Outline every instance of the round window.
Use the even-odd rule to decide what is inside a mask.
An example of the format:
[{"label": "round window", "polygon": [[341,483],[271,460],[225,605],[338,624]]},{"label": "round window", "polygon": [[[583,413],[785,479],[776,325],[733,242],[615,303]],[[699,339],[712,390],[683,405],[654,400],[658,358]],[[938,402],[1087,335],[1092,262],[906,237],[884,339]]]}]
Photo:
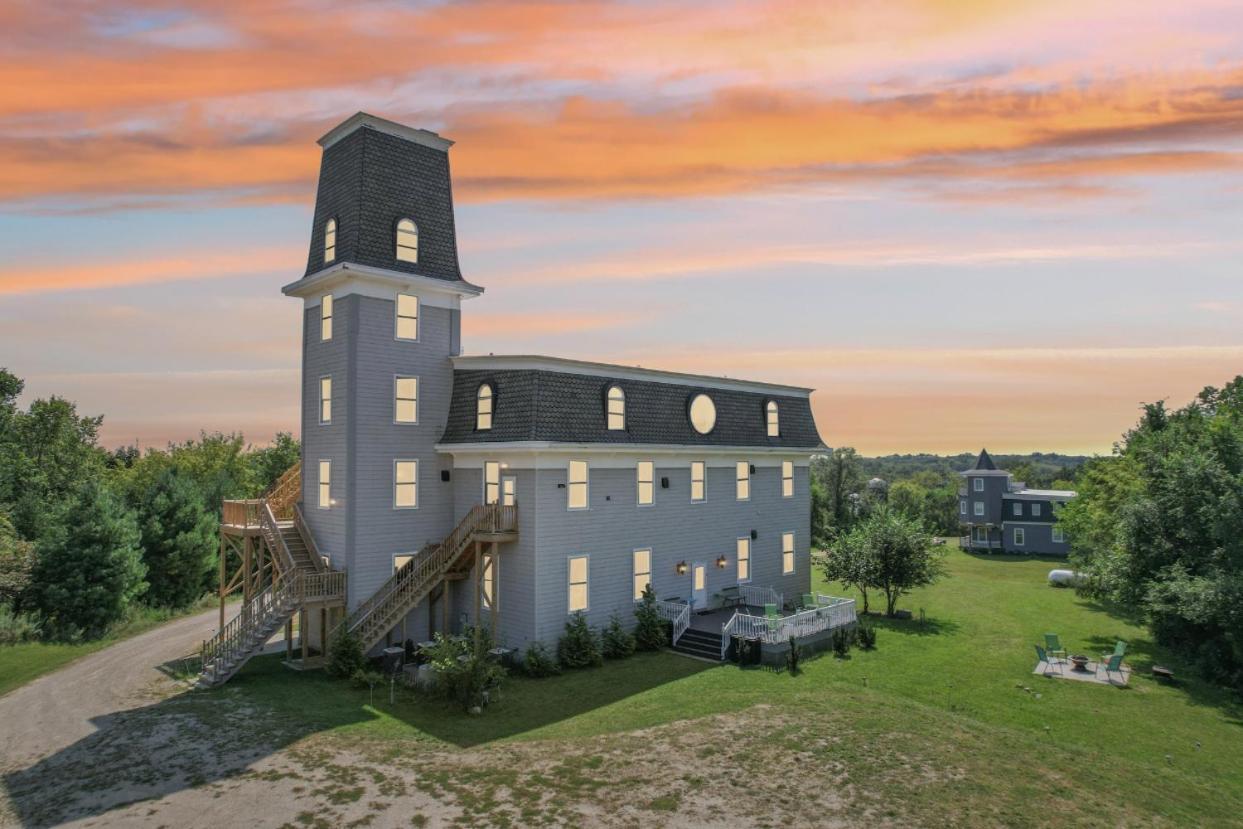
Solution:
[{"label": "round window", "polygon": [[716,411],[714,402],[708,395],[700,393],[693,397],[690,404],[689,415],[692,426],[699,434],[708,434],[714,428],[716,419]]}]

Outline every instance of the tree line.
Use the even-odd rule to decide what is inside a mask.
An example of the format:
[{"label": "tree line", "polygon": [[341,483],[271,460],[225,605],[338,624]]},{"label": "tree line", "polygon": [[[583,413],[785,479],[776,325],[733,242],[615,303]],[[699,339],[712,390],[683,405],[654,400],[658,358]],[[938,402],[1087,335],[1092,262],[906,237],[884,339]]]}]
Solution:
[{"label": "tree line", "polygon": [[299,444],[289,433],[281,433],[269,447],[249,447],[241,434],[204,433],[197,439],[141,451],[132,445],[110,452],[97,443],[103,416],[80,415],[74,403],[58,396],[33,400],[24,411],[17,404],[24,382],[6,369],[0,369],[0,642],[35,637],[64,640],[98,637],[142,605],[180,610],[216,588],[219,508],[225,498],[258,497],[299,458]]}]

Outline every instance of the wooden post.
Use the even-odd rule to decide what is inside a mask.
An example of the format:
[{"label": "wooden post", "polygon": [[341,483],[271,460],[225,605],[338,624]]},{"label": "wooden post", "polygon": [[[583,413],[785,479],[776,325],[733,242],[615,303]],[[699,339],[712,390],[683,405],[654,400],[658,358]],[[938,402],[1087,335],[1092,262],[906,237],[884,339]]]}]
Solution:
[{"label": "wooden post", "polygon": [[305,668],[309,655],[308,649],[309,645],[307,630],[307,612],[304,605],[299,611],[299,636],[301,643],[301,651],[302,667]]},{"label": "wooden post", "polygon": [[475,546],[474,581],[474,647],[477,654],[480,643],[481,633],[481,606],[482,576],[482,542],[476,540]]},{"label": "wooden post", "polygon": [[327,608],[321,605],[320,612],[320,632],[321,656],[326,657],[328,653],[327,628]]},{"label": "wooden post", "polygon": [[450,598],[451,594],[449,581],[447,579],[443,582],[442,601],[442,634],[448,636],[450,632]]},{"label": "wooden post", "polygon": [[292,651],[293,651],[292,636],[293,620],[291,616],[286,622],[285,627],[286,661],[292,661]]},{"label": "wooden post", "polygon": [[251,578],[253,559],[253,541],[250,535],[246,535],[243,540],[243,558],[242,569],[243,577],[242,581],[243,585],[243,599],[244,605],[248,607],[253,596]]},{"label": "wooden post", "polygon": [[219,563],[219,629],[223,629],[225,625],[225,609],[227,580],[226,571],[226,563],[227,549],[225,535],[222,529],[220,536]]},{"label": "wooden post", "polygon": [[492,579],[491,614],[492,636],[494,647],[502,647],[499,635],[500,625],[500,580],[499,565],[500,561],[499,552],[499,542],[493,541],[491,545],[491,559],[490,563]]}]

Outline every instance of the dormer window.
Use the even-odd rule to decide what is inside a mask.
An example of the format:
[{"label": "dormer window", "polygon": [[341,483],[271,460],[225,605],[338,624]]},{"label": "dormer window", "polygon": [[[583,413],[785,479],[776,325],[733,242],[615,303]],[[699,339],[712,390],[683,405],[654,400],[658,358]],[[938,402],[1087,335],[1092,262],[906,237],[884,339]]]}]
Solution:
[{"label": "dormer window", "polygon": [[716,411],[714,402],[708,395],[700,393],[695,395],[690,402],[689,411],[689,417],[692,427],[700,434],[707,434],[714,429],[716,417]]},{"label": "dormer window", "polygon": [[324,241],[324,265],[333,262],[335,258],[337,223],[335,218],[329,218],[325,224]]},{"label": "dormer window", "polygon": [[477,391],[477,430],[490,430],[492,425],[494,398],[494,390],[491,384],[483,383]]},{"label": "dormer window", "polygon": [[779,421],[779,411],[778,404],[774,401],[769,401],[765,406],[767,436],[771,438],[775,438],[780,436]]},{"label": "dormer window", "polygon": [[396,259],[403,262],[418,263],[418,231],[414,221],[406,217],[398,221],[396,228]]},{"label": "dormer window", "polygon": [[606,405],[607,423],[608,430],[625,430],[625,395],[620,386],[613,385],[608,389]]}]

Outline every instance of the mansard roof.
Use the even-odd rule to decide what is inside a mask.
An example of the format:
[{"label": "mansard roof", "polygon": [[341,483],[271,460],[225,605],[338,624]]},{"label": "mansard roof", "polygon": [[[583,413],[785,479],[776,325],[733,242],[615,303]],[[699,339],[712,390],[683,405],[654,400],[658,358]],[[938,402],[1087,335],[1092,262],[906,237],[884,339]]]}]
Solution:
[{"label": "mansard roof", "polygon": [[[809,390],[795,387],[671,373],[548,358],[455,358],[454,386],[447,424],[441,444],[516,443],[647,445],[702,447],[749,447],[811,451],[823,448],[809,404]],[[711,396],[716,408],[716,425],[707,435],[697,433],[687,414],[691,398],[700,392]],[[625,396],[625,430],[607,430],[606,396],[611,386],[620,386]],[[493,385],[494,411],[491,430],[476,430],[476,398],[482,383]],[[778,404],[780,436],[767,437],[765,409],[770,400]]]},{"label": "mansard roof", "polygon": [[997,467],[986,449],[982,449],[977,459],[974,470],[980,471],[981,470],[996,471]]},{"label": "mansard roof", "polygon": [[[342,262],[450,281],[460,281],[448,153],[452,142],[426,130],[416,129],[360,112],[328,132],[319,142],[323,149],[306,276]],[[396,260],[395,235],[397,222],[405,217],[415,222],[418,230],[418,261],[414,263]],[[337,220],[335,260],[324,262],[324,231],[329,218]]]}]

